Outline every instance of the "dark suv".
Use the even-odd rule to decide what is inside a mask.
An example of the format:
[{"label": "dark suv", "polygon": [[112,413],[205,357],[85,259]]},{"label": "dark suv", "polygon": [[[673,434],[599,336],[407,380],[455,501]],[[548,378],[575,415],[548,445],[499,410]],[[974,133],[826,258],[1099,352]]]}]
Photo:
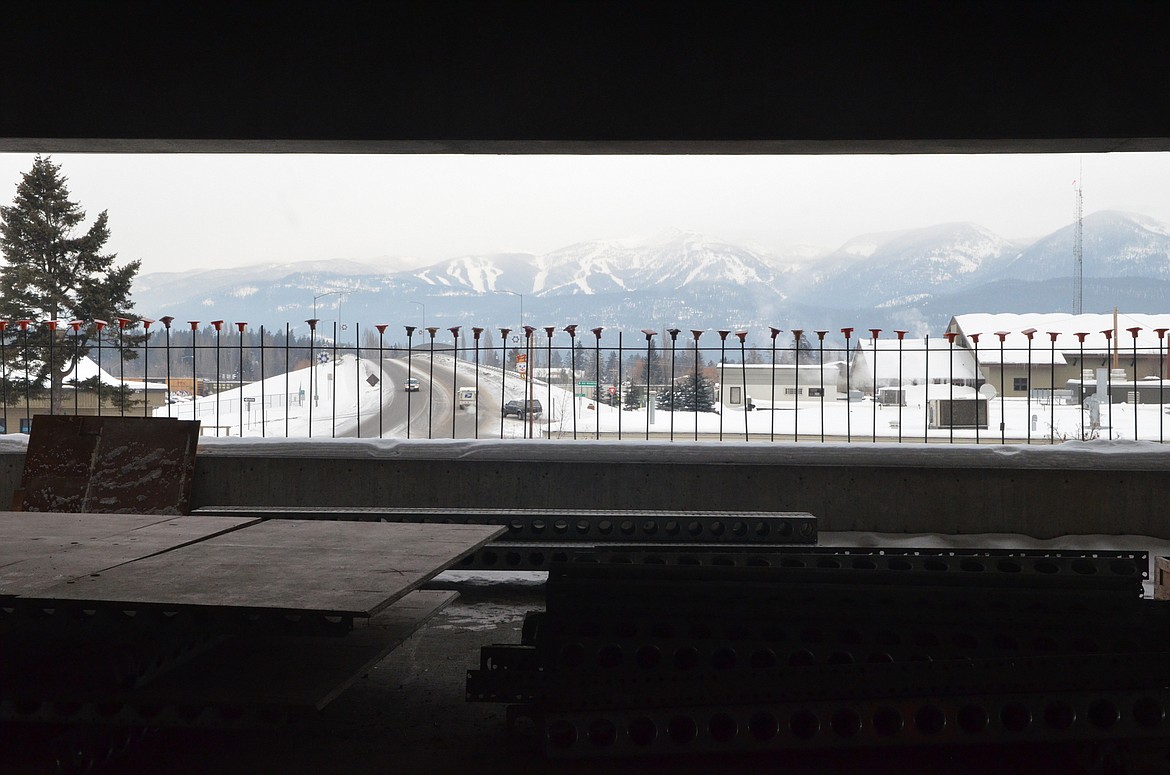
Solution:
[{"label": "dark suv", "polygon": [[510,415],[515,415],[520,420],[526,419],[530,409],[533,419],[539,419],[543,411],[542,403],[538,400],[534,399],[527,402],[529,408],[526,409],[524,401],[518,400],[507,401],[504,405],[502,411],[502,416],[506,417]]}]

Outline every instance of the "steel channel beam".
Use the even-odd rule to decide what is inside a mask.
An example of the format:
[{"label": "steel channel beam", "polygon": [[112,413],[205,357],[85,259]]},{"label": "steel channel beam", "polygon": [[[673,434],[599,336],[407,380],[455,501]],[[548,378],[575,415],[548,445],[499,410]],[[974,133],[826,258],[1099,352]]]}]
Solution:
[{"label": "steel channel beam", "polygon": [[549,757],[567,758],[808,749],[948,745],[1046,741],[1079,741],[1160,738],[1170,734],[1167,710],[1170,705],[1170,689],[1155,688],[1148,690],[930,696],[895,699],[838,700],[687,707],[626,709],[603,711],[530,711],[539,724]]},{"label": "steel channel beam", "polygon": [[60,700],[0,698],[0,721],[13,723],[52,724],[90,724],[157,728],[166,727],[239,728],[246,729],[280,727],[309,722],[317,715],[281,706],[193,705],[138,703],[121,700]]},{"label": "steel channel beam", "polygon": [[1128,592],[1099,592],[1082,590],[989,588],[949,586],[932,587],[829,584],[721,585],[716,583],[687,585],[665,583],[637,584],[588,584],[569,587],[548,585],[545,607],[550,614],[575,616],[652,617],[682,623],[698,620],[711,622],[763,620],[776,622],[808,619],[843,622],[881,618],[894,622],[959,622],[991,617],[1004,622],[1052,621],[1133,621],[1149,617],[1158,623],[1167,620],[1170,608]]},{"label": "steel channel beam", "polygon": [[199,629],[226,629],[232,632],[284,632],[292,634],[330,634],[343,635],[353,629],[353,617],[308,613],[298,611],[221,609],[195,605],[149,605],[112,601],[88,601],[83,603],[48,599],[17,597],[0,601],[0,638],[15,632],[25,634],[42,630],[58,634],[76,627],[88,632],[98,632],[102,629],[136,627],[145,632],[154,632],[153,628],[190,626]]},{"label": "steel channel beam", "polygon": [[498,525],[509,528],[504,541],[551,541],[630,542],[642,540],[666,543],[708,543],[726,541],[748,544],[815,544],[817,539],[816,517],[805,512],[775,512],[628,510],[471,509],[459,508],[308,508],[286,507],[202,507],[194,513],[205,516],[248,516],[279,519],[309,519]]},{"label": "steel channel beam", "polygon": [[560,565],[722,567],[775,569],[784,579],[822,581],[846,578],[851,571],[870,577],[889,574],[886,582],[920,583],[922,573],[934,584],[942,574],[953,574],[953,584],[975,580],[981,586],[995,585],[997,577],[1003,584],[1020,585],[1018,578],[1032,576],[1061,578],[1060,586],[1081,585],[1098,588],[1114,583],[1140,594],[1140,582],[1148,578],[1148,556],[1143,553],[1136,557],[1074,557],[1028,556],[1015,554],[989,555],[849,554],[816,553],[790,547],[727,544],[723,543],[690,545],[683,549],[676,545],[650,543],[628,546],[592,544],[496,541],[463,558],[455,567],[462,569],[511,571],[516,570],[548,571]]},{"label": "steel channel beam", "polygon": [[[850,581],[852,574],[865,583],[905,583],[927,586],[949,585],[1026,587],[1030,588],[1139,589],[1148,575],[1148,560],[1030,557],[981,558],[976,557],[869,556],[845,557],[778,550],[770,565],[705,565],[609,563],[567,563],[550,569],[550,586],[586,583],[630,583],[649,582],[692,583],[733,582],[740,585],[778,583],[793,579],[820,582],[835,579]],[[673,551],[666,547],[653,547],[665,552]],[[758,556],[766,557],[769,553],[757,551]]]}]

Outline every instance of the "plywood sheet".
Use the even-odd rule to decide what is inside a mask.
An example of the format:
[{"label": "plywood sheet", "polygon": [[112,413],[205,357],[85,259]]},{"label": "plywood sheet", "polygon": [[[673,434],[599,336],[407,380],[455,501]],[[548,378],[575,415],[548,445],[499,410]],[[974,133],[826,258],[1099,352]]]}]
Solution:
[{"label": "plywood sheet", "polygon": [[0,512],[0,596],[43,596],[47,589],[91,574],[100,573],[124,564],[229,532],[261,521],[257,519],[199,517],[166,517],[150,515]]},{"label": "plywood sheet", "polygon": [[249,526],[193,544],[40,590],[45,597],[73,600],[269,609],[370,617],[503,532],[505,528],[489,526],[272,520]]},{"label": "plywood sheet", "polygon": [[16,508],[34,512],[87,512],[180,515],[190,512],[190,495],[199,425],[198,421],[184,421],[173,418],[40,415],[34,416]]},{"label": "plywood sheet", "polygon": [[457,596],[456,592],[420,590],[408,594],[372,619],[356,621],[354,629],[344,636],[316,635],[282,635],[238,637],[163,676],[126,698],[134,702],[204,706],[276,706],[293,710],[319,710],[369,670]]}]

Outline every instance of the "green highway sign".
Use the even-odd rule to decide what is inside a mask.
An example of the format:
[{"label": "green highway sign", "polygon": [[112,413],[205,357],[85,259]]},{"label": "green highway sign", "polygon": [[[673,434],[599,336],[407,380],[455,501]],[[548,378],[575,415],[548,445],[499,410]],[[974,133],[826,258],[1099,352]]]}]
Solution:
[{"label": "green highway sign", "polygon": [[585,381],[579,380],[576,385],[583,387],[596,387],[596,381]]}]

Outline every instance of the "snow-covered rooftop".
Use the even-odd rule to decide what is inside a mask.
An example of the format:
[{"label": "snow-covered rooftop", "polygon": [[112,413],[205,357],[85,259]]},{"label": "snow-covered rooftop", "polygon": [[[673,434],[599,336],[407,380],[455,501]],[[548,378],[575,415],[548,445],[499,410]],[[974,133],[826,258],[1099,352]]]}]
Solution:
[{"label": "snow-covered rooftop", "polygon": [[1076,334],[1085,333],[1083,352],[1097,354],[1109,352],[1112,346],[1104,330],[1118,341],[1121,352],[1131,351],[1136,344],[1130,328],[1138,328],[1136,342],[1137,350],[1155,354],[1167,346],[1164,337],[1160,339],[1157,330],[1170,331],[1170,313],[1151,314],[1119,313],[1117,317],[1117,329],[1114,333],[1114,316],[1110,314],[1081,314],[1051,313],[1017,314],[966,314],[954,316],[959,332],[968,338],[973,334],[979,334],[980,363],[1000,363],[998,332],[1007,332],[1004,342],[1003,363],[1028,363],[1028,338],[1024,332],[1033,329],[1031,360],[1032,364],[1047,364],[1052,350],[1051,332],[1057,334],[1055,345],[1057,364],[1066,362],[1060,353],[1077,354],[1082,348]]},{"label": "snow-covered rooftop", "polygon": [[956,343],[954,347],[943,337],[925,339],[906,339],[900,342],[896,339],[875,339],[860,340],[855,348],[851,369],[857,379],[873,383],[876,377],[877,381],[897,382],[900,376],[902,383],[923,382],[926,378],[950,380],[952,373],[955,380],[975,378],[977,372],[972,353]]}]

